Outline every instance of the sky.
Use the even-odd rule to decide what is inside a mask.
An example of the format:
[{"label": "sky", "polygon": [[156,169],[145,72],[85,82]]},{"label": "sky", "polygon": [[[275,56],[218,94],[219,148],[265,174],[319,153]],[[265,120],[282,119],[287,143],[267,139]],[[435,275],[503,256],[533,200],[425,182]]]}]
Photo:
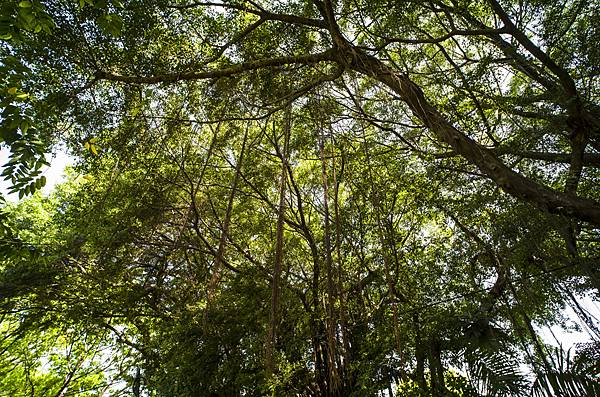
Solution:
[{"label": "sky", "polygon": [[[571,307],[568,307],[561,312],[568,320],[568,326],[577,325],[580,331],[571,332],[564,330],[559,326],[545,327],[535,327],[546,343],[557,346],[558,344],[554,337],[561,343],[564,350],[572,349],[578,343],[590,342],[591,338],[584,323],[580,320]],[[596,326],[600,326],[600,303],[592,299],[588,296],[577,296],[579,303],[589,314]]]},{"label": "sky", "polygon": [[[42,167],[42,173],[46,178],[47,181],[45,186],[41,190],[43,194],[47,194],[51,192],[57,184],[63,180],[65,167],[68,165],[74,164],[75,158],[71,156],[64,150],[58,149],[54,155],[47,155],[46,158],[51,165]],[[8,190],[11,185],[10,180],[7,181],[0,179],[0,193],[9,201],[14,202],[18,201],[18,193],[8,194]],[[4,165],[8,160],[10,152],[7,148],[3,147],[0,150],[0,172],[4,169]]]}]

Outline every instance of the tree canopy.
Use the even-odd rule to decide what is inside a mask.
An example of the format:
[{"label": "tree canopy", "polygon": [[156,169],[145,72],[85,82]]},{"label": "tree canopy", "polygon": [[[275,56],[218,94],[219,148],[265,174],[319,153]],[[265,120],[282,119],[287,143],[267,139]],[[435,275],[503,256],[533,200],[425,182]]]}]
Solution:
[{"label": "tree canopy", "polygon": [[[5,0],[0,7],[0,143],[11,153],[2,174],[22,200],[0,207],[0,396],[289,396],[409,396],[600,395],[600,325],[579,297],[598,299],[600,236],[600,3],[596,0],[367,0],[204,0]],[[569,324],[560,311],[569,306],[579,318],[591,341],[567,351],[540,337],[539,328]],[[64,146],[79,159],[64,183],[48,196],[41,195],[49,152]]]}]

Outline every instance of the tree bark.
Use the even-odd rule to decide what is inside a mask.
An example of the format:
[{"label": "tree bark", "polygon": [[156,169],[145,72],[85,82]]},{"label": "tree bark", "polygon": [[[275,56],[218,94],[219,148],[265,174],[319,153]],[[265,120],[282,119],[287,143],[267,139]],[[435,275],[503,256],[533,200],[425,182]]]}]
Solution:
[{"label": "tree bark", "polygon": [[[349,335],[350,331],[348,327],[348,321],[346,316],[347,310],[346,299],[343,282],[343,257],[341,252],[342,236],[339,208],[339,186],[341,179],[341,174],[339,179],[336,171],[336,167],[334,163],[333,171],[334,193],[334,206],[335,226],[336,248],[337,278],[337,293],[339,300],[339,311],[341,331],[341,337],[343,349],[343,362],[341,368],[343,375],[343,379],[344,387],[348,387],[351,382],[349,378],[350,374],[350,368],[351,354],[349,340]],[[343,152],[342,153],[342,172],[344,167]],[[332,144],[335,148],[334,142],[332,137]]]},{"label": "tree bark", "polygon": [[324,150],[325,144],[324,130],[322,128],[319,146],[319,152],[321,163],[321,171],[323,192],[324,230],[324,252],[326,269],[327,285],[327,305],[326,309],[327,317],[326,321],[327,329],[327,360],[329,388],[331,395],[337,395],[340,388],[340,382],[337,365],[337,318],[335,308],[336,297],[333,276],[334,272],[331,245],[331,231],[329,215],[329,206],[328,202],[329,188],[326,162]]},{"label": "tree bark", "polygon": [[421,327],[417,315],[413,316],[413,321],[415,328],[415,358],[416,362],[415,377],[415,381],[419,387],[420,391],[427,392],[427,385],[425,377],[425,359],[426,357],[423,345],[421,334]]},{"label": "tree bark", "polygon": [[271,297],[271,308],[269,326],[269,332],[266,350],[266,367],[267,377],[270,377],[277,370],[273,355],[275,350],[277,323],[278,323],[280,301],[280,282],[283,259],[283,233],[285,209],[285,200],[287,181],[287,159],[291,126],[291,105],[289,105],[285,112],[284,131],[284,142],[282,150],[276,149],[279,153],[282,163],[280,179],[279,198],[277,223],[276,242],[273,273]]},{"label": "tree bark", "polygon": [[514,171],[501,162],[493,152],[485,148],[453,126],[427,99],[423,91],[407,76],[393,71],[381,61],[355,48],[348,47],[343,57],[347,62],[350,57],[349,67],[356,71],[369,76],[386,85],[399,95],[417,117],[435,134],[439,141],[447,144],[455,151],[477,167],[505,191],[515,197],[533,204],[543,210],[548,212],[582,220],[600,226],[600,203],[573,195],[553,190],[530,179]]}]

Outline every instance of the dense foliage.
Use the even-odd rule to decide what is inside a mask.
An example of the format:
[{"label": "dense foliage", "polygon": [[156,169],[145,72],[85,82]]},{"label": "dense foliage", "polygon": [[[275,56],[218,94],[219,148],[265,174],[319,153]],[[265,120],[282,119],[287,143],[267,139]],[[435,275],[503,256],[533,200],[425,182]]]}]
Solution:
[{"label": "dense foliage", "polygon": [[[2,174],[22,200],[0,208],[0,396],[248,396],[271,395],[360,396],[599,395],[600,325],[578,298],[586,294],[597,300],[600,284],[600,66],[600,2],[585,0],[405,0],[173,1],[159,0],[5,0],[0,7],[0,141],[11,154]],[[569,324],[559,313],[571,306],[591,340],[566,352],[538,336],[540,328]],[[43,197],[45,155],[64,144],[79,160],[60,187]]]}]

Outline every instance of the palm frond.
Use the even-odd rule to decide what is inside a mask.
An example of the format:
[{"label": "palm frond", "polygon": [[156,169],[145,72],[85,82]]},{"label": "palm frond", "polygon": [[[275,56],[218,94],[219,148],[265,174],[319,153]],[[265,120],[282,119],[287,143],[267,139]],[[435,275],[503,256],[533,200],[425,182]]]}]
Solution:
[{"label": "palm frond", "polygon": [[468,372],[473,384],[481,395],[493,397],[498,396],[519,396],[523,395],[527,387],[527,382],[525,377],[519,369],[519,364],[512,356],[496,351],[490,351],[478,349],[467,353],[465,357],[468,363]]},{"label": "palm frond", "polygon": [[600,384],[594,376],[597,375],[598,362],[590,359],[584,354],[572,356],[571,349],[565,350],[561,347],[552,348],[552,352],[551,356],[554,368],[552,371],[539,374],[532,387],[532,395],[535,397],[549,397],[553,396],[568,397],[585,397],[600,396]]},{"label": "palm frond", "polygon": [[551,397],[555,396],[566,397],[587,397],[600,396],[600,385],[598,381],[586,375],[567,372],[563,373],[559,372],[541,373],[537,378],[532,387],[532,395],[535,397]]}]

